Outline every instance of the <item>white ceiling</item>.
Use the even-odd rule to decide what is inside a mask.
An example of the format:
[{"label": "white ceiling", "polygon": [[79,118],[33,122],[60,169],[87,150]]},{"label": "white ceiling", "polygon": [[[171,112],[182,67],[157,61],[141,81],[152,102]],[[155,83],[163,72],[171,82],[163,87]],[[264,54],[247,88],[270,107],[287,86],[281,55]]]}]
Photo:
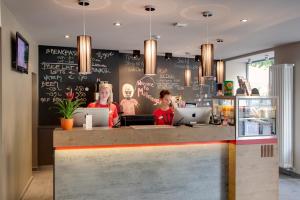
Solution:
[{"label": "white ceiling", "polygon": [[[143,7],[149,4],[155,5],[157,10],[152,15],[153,33],[161,36],[158,45],[159,53],[171,52],[175,55],[185,55],[185,52],[189,52],[193,55],[200,53],[199,46],[206,41],[206,24],[208,20],[208,40],[215,43],[215,58],[223,59],[276,46],[281,44],[300,41],[300,0],[150,0],[90,0],[91,4],[86,10],[87,32],[93,39],[93,48],[119,50],[126,53],[134,49],[143,50],[143,41],[149,37],[149,15]],[[43,45],[76,46],[76,35],[82,34],[82,7],[77,4],[77,0],[2,0],[38,43]],[[213,11],[214,17],[207,19],[202,17],[201,12],[206,10]],[[176,22],[187,23],[187,28],[176,28],[171,25]],[[120,21],[123,25],[119,27],[112,26],[115,21]],[[219,44],[214,41],[218,38],[224,39],[224,43]],[[240,23],[241,18],[248,18],[248,23]],[[70,34],[71,38],[67,40],[63,35]]]},{"label": "white ceiling", "polygon": [[256,55],[244,56],[240,58],[235,59],[228,61],[230,62],[247,63],[249,62],[249,58],[251,62],[266,60],[267,58],[271,59],[269,58],[274,58],[275,54],[274,56],[274,51],[267,51],[267,52],[255,54]]}]

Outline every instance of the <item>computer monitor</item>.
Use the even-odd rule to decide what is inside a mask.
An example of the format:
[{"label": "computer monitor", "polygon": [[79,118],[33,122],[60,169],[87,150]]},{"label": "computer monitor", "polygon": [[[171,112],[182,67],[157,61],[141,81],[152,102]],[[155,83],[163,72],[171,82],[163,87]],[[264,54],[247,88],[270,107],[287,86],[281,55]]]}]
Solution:
[{"label": "computer monitor", "polygon": [[142,125],[154,125],[154,119],[153,115],[149,115],[151,114],[147,115],[127,115],[121,116],[121,126],[125,126]]},{"label": "computer monitor", "polygon": [[186,107],[184,108],[175,108],[174,116],[173,121],[173,125],[189,124],[193,123],[202,124],[208,124],[209,122],[210,117],[211,113],[211,107],[198,107],[192,108]]},{"label": "computer monitor", "polygon": [[86,120],[85,121],[85,117],[88,113],[88,115],[92,115],[92,121],[93,127],[108,127],[109,117],[109,109],[107,108],[77,108],[73,117],[74,121],[74,126],[78,127],[82,127]]}]

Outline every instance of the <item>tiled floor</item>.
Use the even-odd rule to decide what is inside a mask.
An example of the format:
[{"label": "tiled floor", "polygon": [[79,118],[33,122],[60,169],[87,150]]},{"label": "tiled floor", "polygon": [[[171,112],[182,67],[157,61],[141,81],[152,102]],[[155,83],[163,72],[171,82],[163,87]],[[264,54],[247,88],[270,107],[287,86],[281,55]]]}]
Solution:
[{"label": "tiled floor", "polygon": [[280,200],[299,200],[300,198],[300,179],[291,178],[291,177],[285,175],[281,175],[280,178],[280,191],[279,189],[280,196]]},{"label": "tiled floor", "polygon": [[47,167],[49,166],[41,168],[39,171],[34,171],[33,174],[33,180],[24,197],[23,200],[52,200],[53,198],[53,169],[51,166]]},{"label": "tiled floor", "polygon": [[[35,171],[33,174],[34,178],[23,200],[52,200],[53,198],[53,171],[52,167],[44,167],[39,171]],[[280,178],[280,200],[299,200],[300,198],[300,179],[291,178],[291,177],[283,175],[281,175]]]}]

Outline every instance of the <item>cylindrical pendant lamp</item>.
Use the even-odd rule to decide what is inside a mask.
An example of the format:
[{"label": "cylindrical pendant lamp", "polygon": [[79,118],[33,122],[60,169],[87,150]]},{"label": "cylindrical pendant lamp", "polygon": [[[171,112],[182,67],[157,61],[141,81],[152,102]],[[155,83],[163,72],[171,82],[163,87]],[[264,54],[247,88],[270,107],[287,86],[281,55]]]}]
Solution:
[{"label": "cylindrical pendant lamp", "polygon": [[144,74],[147,75],[156,75],[156,71],[157,53],[157,41],[153,39],[149,39],[144,41]]},{"label": "cylindrical pendant lamp", "polygon": [[201,48],[202,64],[203,76],[212,76],[212,70],[214,58],[214,49],[213,44],[203,44],[202,43]]},{"label": "cylindrical pendant lamp", "polygon": [[188,68],[190,67],[186,67],[185,69],[184,76],[184,86],[189,87],[191,86],[191,69]]},{"label": "cylindrical pendant lamp", "polygon": [[202,65],[199,65],[198,68],[198,81],[199,85],[202,84],[203,80],[203,74]]},{"label": "cylindrical pendant lamp", "polygon": [[87,74],[91,73],[91,55],[92,47],[91,40],[91,36],[85,35],[79,35],[81,36],[77,36],[77,44],[78,62],[78,69],[80,74]]},{"label": "cylindrical pendant lamp", "polygon": [[217,83],[221,83],[221,85],[224,81],[224,61],[220,61],[222,60],[218,61],[217,62],[217,73],[216,71],[217,75]]}]

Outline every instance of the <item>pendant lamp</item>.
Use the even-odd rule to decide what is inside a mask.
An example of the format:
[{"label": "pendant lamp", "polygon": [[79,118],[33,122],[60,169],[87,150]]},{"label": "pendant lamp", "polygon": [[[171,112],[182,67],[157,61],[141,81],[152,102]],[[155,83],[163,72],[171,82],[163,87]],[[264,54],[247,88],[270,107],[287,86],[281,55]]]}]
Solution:
[{"label": "pendant lamp", "polygon": [[79,0],[78,4],[82,6],[83,6],[83,35],[81,35],[77,36],[77,44],[78,68],[79,74],[90,74],[91,72],[91,66],[92,60],[91,56],[92,50],[92,41],[91,37],[92,36],[86,35],[85,26],[85,6],[89,6],[89,1],[87,0]]},{"label": "pendant lamp", "polygon": [[186,67],[184,75],[185,81],[184,82],[184,86],[189,87],[191,87],[191,69],[187,68]]},{"label": "pendant lamp", "polygon": [[222,84],[224,81],[224,61],[220,60],[218,61],[217,62],[217,73],[216,71],[217,75],[217,83],[218,83]]},{"label": "pendant lamp", "polygon": [[186,66],[184,72],[184,86],[186,87],[190,87],[191,85],[191,70],[189,66],[189,59],[188,57],[189,53],[186,53],[187,56],[186,61],[187,59]]},{"label": "pendant lamp", "polygon": [[[207,28],[206,32],[207,36],[207,40],[206,43],[201,45],[201,55],[202,65],[203,75],[206,76],[212,76],[212,71],[214,56],[214,46],[208,42],[208,22],[207,24]],[[202,14],[204,18],[212,17],[212,12],[208,11],[204,11]]]},{"label": "pendant lamp", "polygon": [[151,30],[152,29],[151,12],[153,12],[155,11],[155,7],[151,5],[147,5],[146,7],[145,5],[145,10],[149,12],[150,14],[150,24],[149,29],[150,27],[149,35],[149,39],[144,41],[144,74],[147,75],[156,75],[157,71],[156,73],[157,52],[157,42],[154,38],[153,40]]},{"label": "pendant lamp", "polygon": [[203,72],[201,62],[198,67],[198,84],[200,84],[198,85],[203,84]]},{"label": "pendant lamp", "polygon": [[203,76],[212,76],[212,70],[214,58],[214,51],[213,44],[203,44],[202,43],[201,48],[202,64]]}]

